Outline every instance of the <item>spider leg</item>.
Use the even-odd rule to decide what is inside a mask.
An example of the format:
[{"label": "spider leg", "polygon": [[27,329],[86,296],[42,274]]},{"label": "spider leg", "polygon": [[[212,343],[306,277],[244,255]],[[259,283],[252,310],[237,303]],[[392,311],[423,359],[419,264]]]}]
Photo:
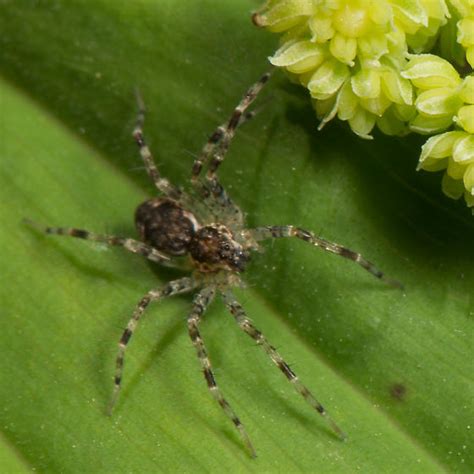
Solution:
[{"label": "spider leg", "polygon": [[168,266],[174,266],[169,257],[163,254],[154,248],[142,242],[130,238],[126,238],[109,235],[103,235],[76,228],[62,227],[54,227],[44,226],[28,219],[23,219],[24,223],[44,233],[58,235],[75,237],[96,242],[104,243],[110,246],[117,246],[122,247],[131,252],[143,256],[152,261]]},{"label": "spider leg", "polygon": [[156,166],[151,152],[146,143],[143,133],[143,127],[146,109],[143,101],[137,89],[136,91],[136,95],[138,107],[138,111],[135,128],[134,127],[133,136],[139,148],[139,151],[145,165],[148,174],[154,183],[157,189],[164,193],[166,195],[174,199],[178,199],[181,195],[181,191],[170,183],[167,179],[161,176]]},{"label": "spider leg", "polygon": [[[204,198],[213,214],[222,218],[230,225],[241,225],[243,220],[242,214],[240,210],[229,197],[220,183],[217,176],[217,169],[223,161],[237,127],[254,116],[256,112],[247,112],[247,109],[255,99],[260,91],[268,80],[271,73],[269,72],[260,77],[262,78],[248,90],[243,98],[234,110],[228,121],[217,127],[204,147],[200,155],[193,164],[191,182]],[[209,164],[205,179],[205,183],[199,178],[203,167]]]},{"label": "spider leg", "polygon": [[246,112],[246,110],[256,98],[258,94],[270,77],[271,73],[267,72],[261,77],[259,81],[250,87],[250,88],[234,110],[229,120],[216,128],[205,145],[200,155],[195,161],[192,168],[192,181],[195,183],[202,170],[204,165],[208,163],[211,158],[213,158],[210,166],[214,173],[224,158],[225,154],[238,126],[252,118],[256,114],[253,112]]},{"label": "spider leg", "polygon": [[[208,141],[198,159],[195,160],[193,167],[192,183],[202,197],[207,208],[212,212],[215,217],[223,217],[230,224],[235,223],[242,224],[243,218],[241,211],[233,202],[219,183],[214,183],[212,189],[201,180],[199,176],[204,164],[210,159],[215,148],[219,147],[225,134],[226,125],[228,124],[224,123],[217,128]],[[256,111],[246,111],[241,117],[236,127],[246,122],[255,116]],[[217,203],[215,197],[218,196]]]},{"label": "spider leg", "polygon": [[205,311],[215,296],[216,291],[214,287],[208,287],[197,294],[193,302],[193,307],[188,319],[188,329],[191,340],[197,352],[197,355],[203,370],[203,373],[209,389],[215,399],[224,411],[228,418],[232,420],[236,428],[239,432],[243,442],[249,451],[252,457],[256,457],[255,451],[243,425],[228,402],[223,396],[219,388],[215,379],[205,345],[198,328],[202,316]]},{"label": "spider leg", "polygon": [[296,227],[289,225],[287,226],[268,226],[258,227],[254,229],[250,229],[250,233],[256,241],[274,238],[295,237],[327,251],[351,260],[355,262],[377,278],[394,287],[403,288],[403,284],[396,280],[388,277],[372,263],[364,258],[361,254],[340,245],[315,236],[312,232]]},{"label": "spider leg", "polygon": [[264,335],[256,328],[247,316],[244,309],[236,299],[231,291],[228,290],[222,293],[225,304],[241,329],[261,346],[273,362],[286,377],[296,390],[305,400],[313,408],[322,416],[326,419],[332,430],[342,439],[347,438],[344,433],[332,419],[318,400],[312,394],[306,386],[302,384],[297,376],[272,345],[268,341]]},{"label": "spider leg", "polygon": [[117,401],[120,392],[123,370],[125,353],[129,342],[145,310],[151,302],[158,301],[166,297],[188,292],[192,290],[196,287],[196,281],[191,278],[185,277],[180,279],[169,282],[160,289],[152,289],[141,299],[135,309],[131,318],[128,323],[126,328],[123,333],[119,342],[119,349],[116,361],[116,370],[114,380],[114,391],[108,409],[108,413],[110,416]]},{"label": "spider leg", "polygon": [[246,121],[245,116],[246,109],[251,105],[270,77],[271,73],[267,71],[255,84],[251,86],[233,112],[225,127],[216,129],[222,131],[222,138],[216,151],[210,155],[210,161],[207,173],[206,178],[211,184],[213,180],[217,180],[216,171],[223,161],[232,139],[238,126],[245,121]]},{"label": "spider leg", "polygon": [[[232,117],[238,113],[238,115],[234,121],[230,119],[217,127],[211,135],[202,150],[198,158],[194,161],[192,169],[192,182],[196,182],[203,168],[209,161],[216,152],[216,148],[223,146],[228,147],[230,142],[234,135],[237,128],[253,118],[257,112],[255,111],[237,111],[242,102],[234,110]],[[270,73],[266,73],[258,83],[259,85],[264,77],[264,81],[268,80]],[[228,137],[226,145],[225,146],[223,138],[229,136],[229,129],[232,136]],[[245,107],[246,109],[256,97],[256,94]],[[249,90],[243,100],[247,97],[250,91]]]}]

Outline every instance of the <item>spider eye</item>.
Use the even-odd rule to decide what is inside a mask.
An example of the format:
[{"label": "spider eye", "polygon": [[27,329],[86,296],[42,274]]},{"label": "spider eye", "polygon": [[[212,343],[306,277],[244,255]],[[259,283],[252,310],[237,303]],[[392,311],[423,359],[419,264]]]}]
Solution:
[{"label": "spider eye", "polygon": [[248,253],[243,251],[239,251],[234,255],[233,262],[234,267],[238,272],[244,271],[246,265],[249,260],[249,256],[250,257]]}]

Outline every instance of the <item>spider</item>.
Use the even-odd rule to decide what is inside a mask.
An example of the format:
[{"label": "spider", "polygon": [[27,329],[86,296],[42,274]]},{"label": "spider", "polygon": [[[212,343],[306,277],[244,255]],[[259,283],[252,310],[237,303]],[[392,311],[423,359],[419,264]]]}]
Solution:
[{"label": "spider", "polygon": [[43,226],[27,220],[28,224],[45,233],[75,237],[120,247],[160,264],[189,271],[190,275],[169,282],[159,288],[150,289],[139,301],[120,339],[115,371],[113,396],[108,410],[110,415],[121,391],[125,352],[140,320],[149,304],[177,294],[196,292],[187,321],[188,333],[194,347],[210,392],[238,431],[243,442],[252,457],[256,456],[255,450],[241,421],[221,391],[216,381],[204,341],[199,330],[203,314],[218,294],[240,328],[260,346],[308,404],[327,420],[332,430],[343,440],[345,435],[320,403],[302,382],[260,330],[255,327],[232,292],[232,288],[242,285],[241,277],[253,251],[258,251],[260,240],[294,237],[324,250],[352,260],[376,277],[394,286],[400,286],[398,282],[390,279],[361,255],[338,244],[319,238],[309,231],[290,225],[263,226],[254,228],[246,228],[242,211],[230,198],[220,183],[217,174],[237,128],[255,115],[247,110],[269,78],[271,73],[266,73],[248,90],[227,121],[216,128],[193,164],[189,193],[175,186],[160,174],[143,136],[145,105],[137,92],[138,114],[133,135],[149,176],[159,192],[159,197],[150,198],[138,206],[135,213],[135,223],[141,240],[99,234],[75,228]]}]

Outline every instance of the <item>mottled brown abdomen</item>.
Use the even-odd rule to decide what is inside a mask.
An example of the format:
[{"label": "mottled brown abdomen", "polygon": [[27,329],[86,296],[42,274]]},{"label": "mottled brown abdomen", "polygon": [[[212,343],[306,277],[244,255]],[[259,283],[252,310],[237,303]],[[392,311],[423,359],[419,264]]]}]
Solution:
[{"label": "mottled brown abdomen", "polygon": [[162,198],[154,198],[144,202],[136,209],[135,216],[135,224],[142,240],[157,249],[171,255],[183,255],[187,253],[189,245],[197,229],[198,224],[193,214],[185,210],[176,202],[170,199]]}]

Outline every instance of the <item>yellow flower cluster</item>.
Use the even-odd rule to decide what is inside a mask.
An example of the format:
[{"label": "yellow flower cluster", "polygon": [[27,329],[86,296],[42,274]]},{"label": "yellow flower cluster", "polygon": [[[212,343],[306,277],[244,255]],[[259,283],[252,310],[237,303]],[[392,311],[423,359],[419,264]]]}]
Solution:
[{"label": "yellow flower cluster", "polygon": [[[285,69],[295,81],[299,82],[308,89],[318,116],[321,120],[320,127],[337,116],[340,120],[347,121],[354,132],[364,138],[372,138],[370,134],[376,124],[385,134],[402,135],[412,131],[427,134],[438,133],[455,125],[459,132],[469,135],[469,140],[458,146],[452,139],[451,160],[442,160],[467,165],[474,152],[472,130],[466,123],[472,122],[473,102],[467,91],[471,88],[469,80],[463,80],[451,64],[438,56],[427,54],[443,32],[456,30],[457,46],[465,51],[467,62],[472,65],[474,58],[474,0],[379,0],[268,0],[253,17],[254,23],[273,32],[283,33],[281,46],[270,59],[272,64]],[[420,167],[424,169],[433,156],[428,141],[422,154]],[[446,177],[442,187],[450,196],[454,196],[453,188]],[[460,170],[454,175],[450,166],[446,176],[459,181]],[[471,193],[469,177],[464,179],[466,192]],[[464,158],[458,158],[462,150]],[[471,203],[472,199],[467,196],[466,200]]]},{"label": "yellow flower cluster", "polygon": [[[454,130],[431,136],[423,146],[419,162],[418,168],[430,171],[436,171],[446,169],[442,182],[443,193],[457,200],[463,195],[468,206],[474,207],[474,75],[469,75],[463,81],[458,77],[458,84],[448,86],[441,84],[425,90],[418,95],[417,106],[419,113],[415,120],[422,130],[436,131],[432,128],[447,128],[446,123],[443,127],[443,121],[455,122]],[[428,81],[432,82],[436,79],[427,76]]]},{"label": "yellow flower cluster", "polygon": [[414,112],[413,103],[414,97],[411,83],[399,75],[405,64],[408,46],[418,49],[427,44],[442,24],[447,21],[448,10],[443,0],[270,0],[253,18],[255,23],[276,32],[286,32],[282,39],[283,45],[270,60],[275,66],[283,67],[298,78],[301,83],[306,86],[315,102],[316,110],[323,124],[337,115],[339,119],[348,121],[353,131],[364,138],[370,138],[370,134],[376,122],[385,133],[398,134],[408,131],[405,124]]}]

